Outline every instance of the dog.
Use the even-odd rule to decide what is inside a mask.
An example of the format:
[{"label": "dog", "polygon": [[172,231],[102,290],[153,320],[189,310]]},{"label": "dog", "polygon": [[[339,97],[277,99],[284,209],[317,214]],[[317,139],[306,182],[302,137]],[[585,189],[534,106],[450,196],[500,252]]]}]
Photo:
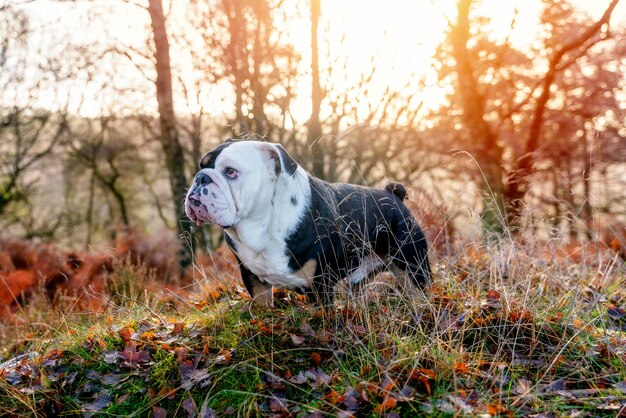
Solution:
[{"label": "dog", "polygon": [[197,224],[212,223],[223,227],[225,240],[237,258],[245,287],[254,301],[273,306],[273,288],[288,288],[306,294],[311,301],[328,306],[333,304],[333,288],[339,280],[345,278],[353,286],[382,271],[391,270],[402,282],[407,277],[419,288],[424,288],[431,280],[427,243],[424,234],[403,202],[407,194],[405,187],[398,183],[390,183],[383,190],[344,183],[328,183],[311,175],[289,155],[281,145],[267,142],[229,140],[204,155],[199,164],[199,169],[185,199],[185,214]]}]

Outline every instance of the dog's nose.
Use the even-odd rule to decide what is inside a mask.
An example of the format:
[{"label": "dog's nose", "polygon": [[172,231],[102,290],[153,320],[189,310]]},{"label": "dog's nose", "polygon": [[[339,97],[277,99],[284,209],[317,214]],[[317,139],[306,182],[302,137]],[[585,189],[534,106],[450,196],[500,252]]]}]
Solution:
[{"label": "dog's nose", "polygon": [[198,174],[196,177],[196,183],[198,186],[203,185],[211,184],[212,180],[207,174],[203,173],[198,173]]}]

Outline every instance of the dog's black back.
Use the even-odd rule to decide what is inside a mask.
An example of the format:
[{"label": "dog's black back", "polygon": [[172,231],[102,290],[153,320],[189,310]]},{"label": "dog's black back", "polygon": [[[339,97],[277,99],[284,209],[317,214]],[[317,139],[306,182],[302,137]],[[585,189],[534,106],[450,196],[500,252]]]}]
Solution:
[{"label": "dog's black back", "polygon": [[302,262],[313,259],[317,261],[317,269],[310,296],[328,302],[332,301],[332,289],[335,283],[357,268],[367,254],[376,254],[382,259],[404,271],[418,287],[424,287],[430,280],[431,276],[427,253],[428,249],[424,235],[402,200],[406,195],[406,190],[401,184],[392,183],[385,190],[338,183],[332,184],[310,177],[311,195],[311,206],[308,214],[309,220],[303,220],[287,240],[287,247],[290,253],[290,266],[294,271],[299,269]]}]

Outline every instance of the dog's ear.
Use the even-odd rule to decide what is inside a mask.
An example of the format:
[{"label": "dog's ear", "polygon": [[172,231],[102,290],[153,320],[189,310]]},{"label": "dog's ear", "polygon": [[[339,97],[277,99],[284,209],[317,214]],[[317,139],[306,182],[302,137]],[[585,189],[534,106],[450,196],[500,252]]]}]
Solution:
[{"label": "dog's ear", "polygon": [[272,163],[273,170],[277,178],[283,172],[290,176],[294,174],[298,167],[298,163],[294,160],[280,144],[275,144],[265,143],[262,150],[265,152]]},{"label": "dog's ear", "polygon": [[203,156],[199,163],[199,169],[210,168],[215,168],[215,162],[220,153],[226,148],[235,142],[231,139],[227,139],[226,142],[218,146],[214,149]]}]

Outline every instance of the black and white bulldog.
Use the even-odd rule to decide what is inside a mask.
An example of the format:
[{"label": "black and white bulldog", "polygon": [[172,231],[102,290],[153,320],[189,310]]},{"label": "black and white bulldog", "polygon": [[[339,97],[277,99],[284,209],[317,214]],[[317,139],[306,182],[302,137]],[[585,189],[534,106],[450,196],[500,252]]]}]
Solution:
[{"label": "black and white bulldog", "polygon": [[228,141],[206,154],[200,161],[200,168],[186,197],[185,208],[187,216],[199,225],[209,221],[224,228],[226,241],[238,259],[242,278],[247,290],[255,301],[273,305],[273,287],[293,289],[306,294],[312,300],[327,305],[333,304],[333,286],[345,277],[351,285],[382,271],[389,270],[403,280],[408,276],[419,289],[429,283],[431,277],[425,237],[403,201],[406,197],[406,190],[401,184],[391,183],[382,189],[339,183],[331,184],[309,175],[279,144],[254,141]]}]

